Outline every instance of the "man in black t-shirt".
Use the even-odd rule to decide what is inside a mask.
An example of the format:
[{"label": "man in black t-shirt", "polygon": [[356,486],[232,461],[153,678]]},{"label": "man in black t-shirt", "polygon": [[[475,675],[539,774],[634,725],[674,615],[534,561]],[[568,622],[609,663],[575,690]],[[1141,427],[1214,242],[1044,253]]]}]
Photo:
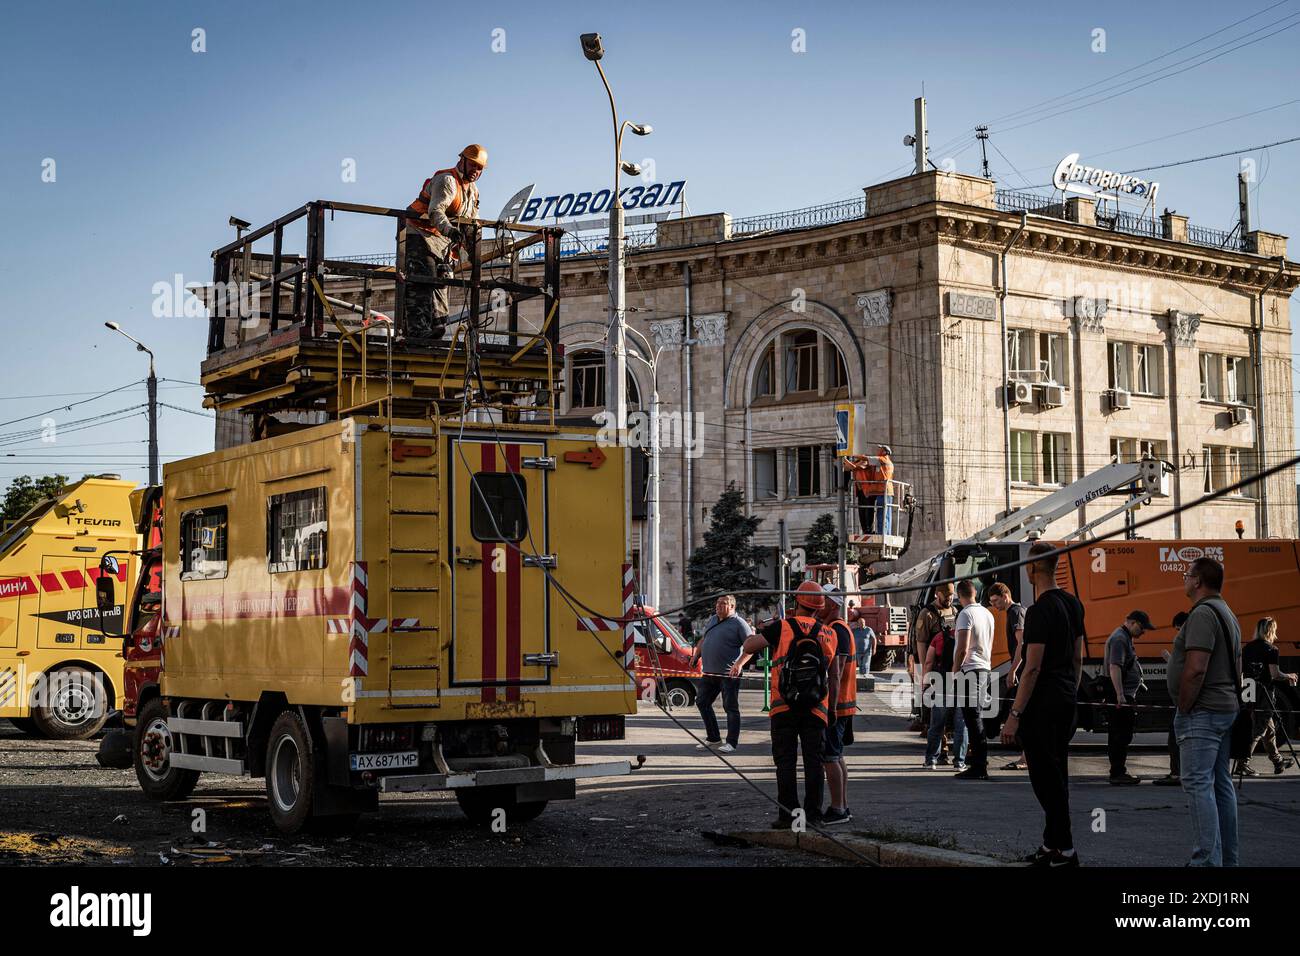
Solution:
[{"label": "man in black t-shirt", "polygon": [[1074,731],[1076,694],[1081,675],[1084,643],[1084,608],[1075,596],[1057,588],[1055,579],[1058,556],[1051,545],[1040,541],[1029,547],[1029,574],[1037,600],[1027,611],[1024,632],[1023,669],[1012,708],[1001,733],[1004,743],[1020,742],[1026,758],[1032,788],[1045,813],[1046,821],[1042,846],[1025,860],[1040,867],[1078,866],[1079,860],[1074,850],[1069,817],[1068,774],[1068,747]]},{"label": "man in black t-shirt", "polygon": [[[1254,737],[1251,749],[1252,754],[1262,744],[1274,767],[1274,774],[1280,774],[1293,764],[1292,759],[1282,756],[1277,744],[1277,728],[1274,716],[1276,696],[1279,692],[1277,684],[1297,685],[1297,674],[1280,671],[1280,653],[1276,646],[1277,636],[1277,621],[1266,616],[1257,623],[1254,639],[1243,647],[1241,655],[1242,677],[1255,680],[1257,688],[1254,718]],[[1257,776],[1248,759],[1238,763],[1233,773],[1250,776]]]}]

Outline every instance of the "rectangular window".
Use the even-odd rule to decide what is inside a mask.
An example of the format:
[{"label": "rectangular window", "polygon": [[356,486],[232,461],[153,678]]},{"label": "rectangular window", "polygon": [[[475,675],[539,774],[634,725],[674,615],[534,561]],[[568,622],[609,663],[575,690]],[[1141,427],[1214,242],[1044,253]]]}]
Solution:
[{"label": "rectangular window", "polygon": [[1229,403],[1250,404],[1250,364],[1248,358],[1243,356],[1228,356],[1225,360],[1226,370],[1224,378],[1225,393],[1224,400]]},{"label": "rectangular window", "polygon": [[268,569],[271,573],[320,569],[326,566],[328,521],[326,489],[322,487],[272,495],[267,498],[267,547]]},{"label": "rectangular window", "polygon": [[1040,333],[1039,338],[1039,362],[1045,381],[1069,387],[1068,336],[1056,333]]},{"label": "rectangular window", "polygon": [[[1207,493],[1224,489],[1239,482],[1249,476],[1250,450],[1234,447],[1204,446],[1202,450],[1203,490]],[[1248,486],[1231,491],[1229,496],[1243,496],[1255,493]]]},{"label": "rectangular window", "polygon": [[479,472],[472,479],[470,490],[470,529],[473,537],[480,542],[519,542],[526,536],[528,531],[527,500],[527,485],[523,475],[505,472]]},{"label": "rectangular window", "polygon": [[1032,371],[1032,340],[1027,330],[1015,329],[1008,329],[1007,334],[1007,365],[1009,376],[1013,381],[1020,381],[1025,379],[1027,373]]},{"label": "rectangular window", "polygon": [[1069,482],[1068,452],[1069,448],[1068,435],[1059,433],[1043,433],[1041,437],[1042,461],[1042,484],[1064,485]]},{"label": "rectangular window", "polygon": [[1118,342],[1110,342],[1109,347],[1110,352],[1109,387],[1113,389],[1131,391],[1131,370],[1130,347],[1128,343]]},{"label": "rectangular window", "polygon": [[227,534],[228,526],[226,505],[202,509],[197,509],[182,513],[180,522],[181,580],[224,578],[227,574]]},{"label": "rectangular window", "polygon": [[1134,348],[1135,369],[1134,374],[1134,392],[1141,395],[1158,396],[1163,394],[1163,358],[1161,346],[1141,345]]},{"label": "rectangular window", "polygon": [[1201,401],[1223,401],[1224,392],[1223,387],[1223,360],[1222,355],[1202,352],[1200,356],[1200,381]]},{"label": "rectangular window", "polygon": [[1136,462],[1145,457],[1160,459],[1164,458],[1164,443],[1159,441],[1133,438],[1111,438],[1111,457],[1118,462]]},{"label": "rectangular window", "polygon": [[575,356],[572,361],[570,386],[571,406],[575,408],[591,408],[602,407],[605,402],[605,356],[599,353],[586,352]]},{"label": "rectangular window", "polygon": [[778,498],[777,479],[777,450],[755,450],[752,455],[753,477],[753,496],[755,501],[770,501]]},{"label": "rectangular window", "polygon": [[1027,431],[1011,431],[1011,473],[1010,480],[1014,483],[1020,483],[1031,484],[1035,482],[1034,455],[1034,433]]},{"label": "rectangular window", "polygon": [[799,332],[790,338],[786,354],[786,393],[818,391],[818,335],[814,332]]},{"label": "rectangular window", "polygon": [[831,341],[825,340],[828,375],[828,389],[837,389],[846,387],[848,383],[847,370],[843,358],[838,349]]},{"label": "rectangular window", "polygon": [[821,495],[821,446],[798,446],[787,451],[787,497],[812,497]]}]

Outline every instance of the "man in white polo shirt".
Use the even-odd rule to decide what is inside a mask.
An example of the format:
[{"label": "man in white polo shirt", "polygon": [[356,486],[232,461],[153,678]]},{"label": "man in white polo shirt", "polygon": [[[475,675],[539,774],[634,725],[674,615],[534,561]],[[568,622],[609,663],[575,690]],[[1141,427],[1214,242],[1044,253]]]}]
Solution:
[{"label": "man in white polo shirt", "polygon": [[991,653],[995,624],[991,611],[976,602],[976,588],[971,580],[958,582],[956,593],[961,607],[955,624],[956,644],[954,659],[959,665],[958,698],[968,739],[967,769],[956,774],[956,778],[970,780],[988,780],[988,749],[983,723],[981,699],[990,687]]}]

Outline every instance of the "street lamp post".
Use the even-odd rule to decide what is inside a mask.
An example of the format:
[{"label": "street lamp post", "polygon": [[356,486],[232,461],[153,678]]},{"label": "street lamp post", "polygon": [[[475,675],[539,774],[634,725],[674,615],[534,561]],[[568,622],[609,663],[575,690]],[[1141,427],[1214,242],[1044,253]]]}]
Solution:
[{"label": "street lamp post", "polygon": [[109,321],[104,324],[109,329],[119,333],[134,343],[138,351],[147,353],[149,357],[149,372],[147,380],[148,410],[148,485],[153,486],[159,485],[159,469],[157,435],[157,380],[155,370],[154,353],[142,343],[127,333],[115,322]]},{"label": "street lamp post", "polygon": [[624,163],[621,158],[621,143],[624,130],[630,128],[635,135],[644,136],[653,131],[649,125],[620,122],[612,90],[599,62],[604,53],[600,34],[588,33],[580,36],[584,56],[595,64],[609,99],[614,129],[614,170],[613,189],[609,204],[609,318],[606,349],[606,413],[612,413],[621,440],[627,424],[626,379],[626,318],[624,220],[619,191],[620,171],[635,176],[641,173],[640,167],[633,163]]}]

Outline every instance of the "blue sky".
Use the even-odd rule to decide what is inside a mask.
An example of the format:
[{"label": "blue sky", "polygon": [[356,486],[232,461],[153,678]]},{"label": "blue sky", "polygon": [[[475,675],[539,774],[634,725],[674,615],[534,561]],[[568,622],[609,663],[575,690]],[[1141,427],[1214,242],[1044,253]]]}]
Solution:
[{"label": "blue sky", "polygon": [[[198,366],[206,343],[204,320],[153,317],[154,283],[211,278],[210,251],[232,238],[230,214],[261,224],[313,197],[403,206],[425,178],[471,140],[485,143],[492,156],[481,190],[490,212],[530,181],[548,194],[590,187],[608,177],[610,128],[606,97],[576,38],[583,31],[603,33],[606,67],[625,117],[654,125],[652,137],[630,142],[629,158],[653,158],[659,180],[687,178],[691,211],[749,215],[853,197],[866,185],[907,171],[913,97],[926,91],[934,161],[952,157],[959,171],[979,172],[973,126],[991,125],[993,174],[1006,187],[1046,183],[1057,160],[1070,151],[1123,171],[1300,136],[1300,101],[1299,63],[1300,1],[1024,4],[743,3],[626,5],[498,4],[456,10],[429,3],[54,2],[8,5],[0,48],[0,75],[8,99],[0,133],[0,298],[7,358],[0,398],[0,482],[21,473],[112,471],[144,479],[144,418],[139,415],[76,431],[78,421],[143,403],[143,384],[94,399],[95,394],[144,379],[146,359],[102,324],[114,320],[156,350],[164,403],[160,447],[166,460],[211,449],[211,422],[199,416]],[[1236,220],[1235,156],[1159,171],[1160,202],[1211,228],[1230,228]],[[1251,203],[1254,226],[1300,238],[1300,142],[1253,153],[1259,172]],[[389,250],[391,232],[339,222],[327,251],[337,256]],[[62,430],[53,444],[20,436],[70,402],[86,402],[51,415]],[[356,182],[342,182],[343,161],[355,160]],[[194,29],[205,31],[206,53],[192,51]],[[806,53],[792,52],[794,30],[804,30]],[[55,181],[41,181],[45,160],[54,159]],[[505,52],[492,51],[497,29],[504,31]],[[1098,30],[1105,30],[1105,52],[1094,52]]]}]

